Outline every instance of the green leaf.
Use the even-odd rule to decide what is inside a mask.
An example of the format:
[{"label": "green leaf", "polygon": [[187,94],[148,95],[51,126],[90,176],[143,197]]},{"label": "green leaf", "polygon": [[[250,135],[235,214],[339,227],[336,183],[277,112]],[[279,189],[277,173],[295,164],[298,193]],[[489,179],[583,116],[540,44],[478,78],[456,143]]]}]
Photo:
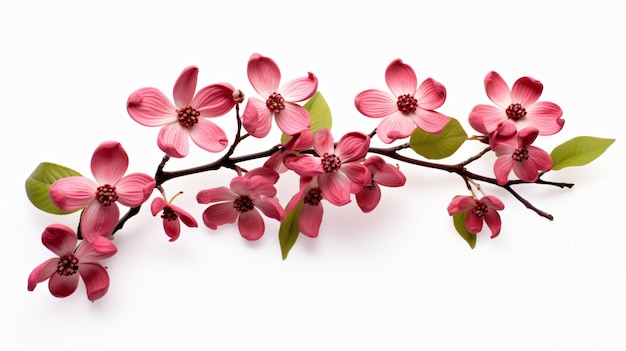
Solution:
[{"label": "green leaf", "polygon": [[[332,125],[332,117],[329,106],[324,98],[318,90],[303,106],[310,114],[311,122],[310,130],[314,133],[320,129],[324,128],[331,129]],[[283,133],[281,140],[282,143],[286,143],[290,137]]]},{"label": "green leaf", "polygon": [[69,168],[59,165],[46,162],[42,162],[38,166],[27,179],[25,183],[26,192],[29,199],[34,206],[43,211],[54,214],[67,214],[77,211],[64,211],[57,207],[51,200],[48,193],[51,184],[60,179],[71,176],[81,176],[81,174]]},{"label": "green leaf", "polygon": [[474,250],[476,243],[476,233],[470,233],[466,228],[465,223],[468,212],[459,212],[453,215],[453,222],[456,229],[459,234],[469,245]]},{"label": "green leaf", "polygon": [[553,161],[552,170],[558,170],[566,167],[577,166],[581,166],[589,163],[599,157],[616,139],[611,139],[586,136],[578,136],[554,148],[550,155]]},{"label": "green leaf", "polygon": [[410,147],[418,154],[429,159],[443,159],[455,153],[458,149],[467,139],[467,134],[462,127],[458,120],[451,118],[439,134],[430,134],[417,127],[411,136],[409,142]]},{"label": "green leaf", "polygon": [[286,259],[289,252],[295,243],[299,235],[300,231],[298,223],[298,219],[304,202],[302,201],[295,209],[287,214],[285,220],[281,224],[279,231],[279,240],[281,248],[282,256],[283,260]]}]

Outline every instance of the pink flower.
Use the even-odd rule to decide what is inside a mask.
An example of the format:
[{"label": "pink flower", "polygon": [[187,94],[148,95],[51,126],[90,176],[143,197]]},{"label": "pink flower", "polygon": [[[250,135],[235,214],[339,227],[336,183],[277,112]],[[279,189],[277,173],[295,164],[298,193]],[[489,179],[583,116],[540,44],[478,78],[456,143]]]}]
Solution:
[{"label": "pink flower", "polygon": [[200,191],[197,195],[197,201],[202,204],[215,203],[207,208],[203,213],[203,221],[206,226],[214,230],[221,225],[238,221],[238,226],[241,236],[248,240],[257,240],[263,236],[265,228],[263,220],[258,210],[267,216],[282,222],[286,216],[282,207],[274,197],[277,193],[274,185],[278,179],[278,173],[266,167],[262,167],[251,171],[243,176],[237,176],[231,180],[230,187],[219,187]]},{"label": "pink flower", "polygon": [[328,129],[323,128],[314,134],[313,147],[318,156],[307,154],[287,155],[283,161],[287,167],[293,170],[301,176],[308,177],[317,177],[319,187],[327,200],[335,205],[343,205],[350,202],[350,194],[360,191],[363,186],[371,184],[371,176],[367,168],[359,162],[365,157],[369,147],[370,139],[367,135],[357,132],[352,132],[344,135],[335,147],[331,133]]},{"label": "pink flower", "polygon": [[460,212],[467,212],[467,216],[465,222],[466,229],[471,233],[479,233],[482,229],[484,221],[490,229],[492,233],[491,238],[494,238],[499,235],[501,228],[501,219],[497,211],[504,210],[504,205],[497,197],[488,195],[483,197],[479,200],[471,196],[458,196],[453,199],[447,209],[450,216]]},{"label": "pink flower", "polygon": [[560,131],[564,125],[561,108],[552,102],[541,102],[537,101],[543,90],[543,86],[541,82],[530,77],[521,77],[516,81],[511,90],[499,74],[492,71],[486,75],[484,82],[486,92],[489,98],[496,106],[479,104],[473,108],[469,116],[469,123],[475,130],[486,135],[503,128],[503,125],[510,124],[514,126],[517,131],[529,126],[533,126],[539,130],[539,135],[551,135]]},{"label": "pink flower", "polygon": [[283,163],[285,156],[292,154],[296,152],[308,149],[312,147],[313,138],[313,134],[310,130],[306,129],[292,137],[284,144],[282,149],[272,154],[264,164],[264,166],[275,170],[276,172],[283,173],[289,169]]},{"label": "pink flower", "polygon": [[300,191],[292,197],[287,206],[285,211],[289,212],[294,211],[302,201],[302,207],[299,214],[298,220],[298,224],[300,232],[310,237],[315,238],[319,236],[319,230],[324,212],[322,202],[322,190],[318,187],[317,177],[301,177],[300,182]]},{"label": "pink flower", "polygon": [[403,63],[399,58],[390,63],[385,72],[386,81],[391,93],[375,89],[366,90],[358,94],[355,99],[356,108],[365,116],[373,118],[383,118],[377,129],[377,134],[384,143],[390,143],[395,140],[410,136],[417,126],[426,132],[434,134],[440,133],[450,118],[433,110],[442,106],[446,98],[446,90],[444,86],[431,78],[426,79],[418,88],[416,74],[410,66]]},{"label": "pink flower", "polygon": [[83,241],[77,246],[78,240],[74,230],[62,224],[52,224],[45,229],[42,235],[42,241],[44,245],[58,256],[44,261],[31,272],[28,279],[28,290],[33,291],[38,283],[49,279],[48,287],[52,295],[56,297],[66,297],[70,295],[78,288],[79,275],[83,280],[86,287],[88,299],[93,302],[105,295],[109,286],[109,277],[106,269],[98,261],[112,256],[117,252],[117,248],[108,238],[98,237],[92,242]]},{"label": "pink flower", "polygon": [[182,221],[187,227],[198,227],[196,220],[186,211],[179,207],[172,204],[171,202],[176,196],[168,202],[160,197],[154,198],[151,204],[151,211],[153,216],[155,216],[162,211],[161,217],[163,220],[163,227],[165,232],[170,238],[170,242],[177,240],[180,234],[180,222]]},{"label": "pink flower", "polygon": [[288,135],[294,135],[310,127],[310,115],[304,108],[296,103],[308,99],[316,92],[318,84],[317,78],[309,71],[308,76],[292,80],[280,87],[281,74],[277,64],[270,58],[257,54],[252,54],[249,60],[247,70],[249,80],[255,90],[264,99],[249,98],[242,117],[243,125],[247,132],[256,137],[265,137],[269,132],[273,116],[281,131]]},{"label": "pink flower", "polygon": [[365,186],[355,195],[357,203],[361,210],[366,213],[371,212],[379,203],[381,195],[380,185],[391,187],[399,187],[404,185],[406,181],[406,177],[400,171],[397,167],[387,163],[379,156],[374,155],[369,158],[362,164],[367,167],[372,177],[371,184]]},{"label": "pink flower", "polygon": [[512,169],[516,176],[520,179],[526,182],[533,182],[537,180],[539,171],[549,171],[552,167],[552,160],[549,154],[545,151],[537,147],[531,145],[538,135],[538,130],[533,127],[528,127],[523,129],[518,133],[507,137],[501,136],[490,137],[490,144],[492,149],[500,155],[494,163],[494,171],[498,184],[503,185],[508,182],[508,175]]},{"label": "pink flower", "polygon": [[155,187],[155,180],[151,177],[142,173],[125,174],[128,168],[129,161],[128,156],[119,142],[109,141],[100,144],[93,154],[91,161],[91,169],[96,181],[80,176],[73,176],[59,179],[50,186],[49,193],[52,202],[61,209],[67,211],[74,211],[84,207],[80,222],[80,230],[84,240],[93,241],[98,237],[111,235],[119,219],[119,209],[117,203],[130,207],[138,207],[147,200]]},{"label": "pink flower", "polygon": [[227,83],[212,84],[201,89],[196,93],[198,67],[191,66],[182,71],[173,88],[174,106],[170,101],[159,89],[147,87],[137,90],[129,96],[127,103],[127,111],[134,120],[142,125],[152,127],[162,126],[157,141],[159,148],[169,156],[180,158],[187,156],[189,149],[188,137],[201,148],[210,152],[220,152],[229,144],[225,132],[208,118],[222,116],[232,109],[240,99],[240,92]]}]

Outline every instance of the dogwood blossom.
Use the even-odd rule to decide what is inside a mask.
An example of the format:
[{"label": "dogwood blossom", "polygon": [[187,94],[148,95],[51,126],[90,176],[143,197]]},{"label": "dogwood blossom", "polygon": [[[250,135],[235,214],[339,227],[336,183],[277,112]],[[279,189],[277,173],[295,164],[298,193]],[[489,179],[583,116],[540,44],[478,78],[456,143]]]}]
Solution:
[{"label": "dogwood blossom", "polygon": [[323,194],[318,184],[318,177],[300,177],[300,191],[292,197],[286,207],[286,211],[290,212],[296,209],[301,202],[303,204],[298,217],[298,225],[300,232],[312,238],[318,237],[324,211],[322,202],[323,198]]},{"label": "dogwood blossom", "polygon": [[248,240],[257,240],[263,236],[265,228],[264,222],[258,210],[267,216],[282,222],[285,217],[284,209],[274,197],[277,192],[274,185],[278,179],[278,173],[266,167],[262,167],[235,178],[230,181],[230,187],[218,187],[199,191],[197,195],[197,202],[203,204],[216,203],[206,208],[202,215],[203,221],[206,226],[214,230],[221,225],[238,221],[238,226],[241,236]]},{"label": "dogwood blossom", "polygon": [[249,59],[247,69],[248,78],[253,87],[263,100],[253,97],[249,98],[242,117],[242,123],[247,132],[256,137],[261,138],[266,136],[271,128],[272,116],[275,120],[280,130],[287,135],[294,135],[310,127],[310,115],[304,108],[296,103],[310,98],[317,91],[318,81],[315,75],[309,72],[308,76],[294,79],[281,86],[281,73],[277,64],[270,58],[254,53]]},{"label": "dogwood blossom", "polygon": [[515,126],[515,130],[520,130],[531,125],[539,130],[539,135],[551,135],[560,131],[564,125],[561,108],[553,102],[537,101],[543,90],[543,84],[539,81],[530,77],[521,77],[510,88],[501,76],[493,71],[486,75],[484,82],[485,89],[488,97],[496,106],[481,104],[474,107],[469,114],[469,123],[478,132],[488,135],[495,131],[502,134],[502,129],[508,124]]},{"label": "dogwood blossom", "polygon": [[501,218],[497,211],[504,210],[504,203],[496,197],[491,195],[487,195],[479,199],[472,196],[458,196],[453,199],[447,209],[450,216],[462,212],[467,212],[465,226],[468,231],[475,234],[481,232],[484,221],[492,232],[491,238],[495,238],[499,235],[501,228]]},{"label": "dogwood blossom", "polygon": [[490,137],[490,145],[492,149],[500,155],[494,163],[494,171],[498,184],[503,185],[507,183],[511,169],[519,179],[528,182],[533,182],[537,180],[539,171],[549,171],[552,167],[552,160],[549,154],[545,151],[537,147],[531,145],[535,140],[538,135],[538,130],[533,127],[527,127],[517,133],[507,137],[503,136]]},{"label": "dogwood blossom", "polygon": [[211,152],[218,152],[224,150],[228,143],[227,137],[224,131],[208,118],[221,116],[227,113],[240,101],[241,92],[234,89],[229,83],[222,83],[212,84],[203,88],[196,92],[197,80],[199,69],[194,66],[188,66],[180,75],[176,81],[173,91],[174,104],[158,89],[149,87],[138,89],[129,96],[127,103],[127,110],[130,116],[141,125],[152,127],[162,126],[159,133],[157,141],[159,148],[169,156],[179,158],[186,157],[189,151],[189,138],[202,149]]},{"label": "dogwood blossom", "polygon": [[98,261],[112,256],[117,252],[117,248],[109,239],[102,237],[97,237],[93,242],[83,241],[77,247],[78,239],[76,233],[70,228],[61,224],[52,224],[45,229],[42,235],[42,242],[50,250],[58,256],[47,260],[36,267],[30,274],[28,278],[28,290],[33,291],[38,283],[49,280],[48,287],[51,294],[56,297],[66,297],[72,294],[77,288],[80,276],[85,283],[88,299],[94,301],[104,296],[109,289],[109,277],[106,269]]},{"label": "dogwood blossom", "polygon": [[417,77],[412,67],[404,63],[399,58],[390,63],[385,72],[386,82],[392,94],[385,91],[374,89],[365,90],[357,95],[355,99],[356,108],[365,116],[373,118],[384,118],[377,128],[377,134],[384,143],[389,143],[410,136],[417,126],[426,132],[434,134],[440,133],[450,118],[434,110],[442,106],[446,98],[446,90],[444,86],[429,77],[418,86]]},{"label": "dogwood blossom", "polygon": [[182,221],[187,227],[198,227],[197,223],[193,216],[183,209],[171,203],[173,199],[168,202],[164,199],[159,197],[153,199],[151,206],[151,211],[153,216],[156,216],[157,214],[162,212],[161,217],[163,220],[163,227],[166,235],[170,237],[170,242],[177,240],[180,234],[180,222]]},{"label": "dogwood blossom", "polygon": [[397,167],[387,163],[380,157],[376,155],[367,158],[362,164],[367,167],[372,177],[371,184],[365,186],[358,192],[355,195],[356,200],[359,207],[365,213],[371,212],[378,204],[381,198],[381,194],[380,185],[391,187],[399,187],[404,185],[406,181],[406,178],[402,172]]},{"label": "dogwood blossom", "polygon": [[322,128],[314,134],[313,147],[317,155],[300,153],[296,155],[287,155],[284,160],[285,165],[301,176],[308,177],[316,177],[325,199],[335,205],[343,205],[350,202],[350,194],[360,191],[366,185],[371,184],[371,175],[366,167],[360,163],[368,151],[370,140],[369,136],[359,132],[351,132],[344,135],[335,146],[333,137],[327,128]]},{"label": "dogwood blossom", "polygon": [[141,205],[148,199],[154,188],[156,183],[153,177],[143,173],[134,173],[125,175],[129,164],[128,155],[119,142],[105,141],[98,146],[91,159],[91,170],[95,181],[82,176],[73,176],[60,179],[54,182],[49,189],[49,195],[52,202],[61,209],[67,211],[73,211],[83,208],[80,223],[80,230],[84,240],[93,241],[99,236],[107,236],[111,235],[119,219],[120,211],[117,203],[130,207],[135,207]]}]

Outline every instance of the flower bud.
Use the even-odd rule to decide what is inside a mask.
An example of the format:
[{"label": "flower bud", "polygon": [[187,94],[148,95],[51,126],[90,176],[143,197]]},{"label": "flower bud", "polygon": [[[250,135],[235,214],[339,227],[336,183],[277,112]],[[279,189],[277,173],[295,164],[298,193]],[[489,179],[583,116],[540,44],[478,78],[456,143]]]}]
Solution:
[{"label": "flower bud", "polygon": [[243,92],[239,89],[235,89],[232,94],[232,96],[233,98],[236,103],[240,103],[243,102],[245,96]]}]

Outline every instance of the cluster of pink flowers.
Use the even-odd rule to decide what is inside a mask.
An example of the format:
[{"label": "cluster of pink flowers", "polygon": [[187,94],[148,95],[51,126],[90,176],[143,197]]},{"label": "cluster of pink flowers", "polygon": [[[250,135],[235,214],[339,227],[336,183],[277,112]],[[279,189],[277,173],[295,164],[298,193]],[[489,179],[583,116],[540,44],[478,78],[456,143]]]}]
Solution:
[{"label": "cluster of pink flowers", "polygon": [[[365,116],[382,120],[371,135],[352,131],[336,139],[326,127],[312,132],[310,114],[300,103],[312,97],[317,92],[318,80],[312,73],[281,85],[281,74],[277,64],[270,58],[254,53],[248,61],[247,70],[249,81],[261,98],[249,97],[240,120],[248,135],[258,138],[267,137],[273,123],[289,138],[262,166],[248,171],[240,169],[228,186],[219,186],[199,191],[196,196],[198,204],[208,204],[201,216],[204,225],[213,230],[223,225],[236,223],[242,238],[255,241],[264,235],[265,225],[262,215],[283,222],[288,214],[299,208],[298,227],[301,233],[310,237],[318,237],[324,212],[322,199],[334,206],[344,206],[354,201],[363,213],[373,212],[382,198],[381,187],[402,187],[406,182],[405,175],[381,156],[369,155],[371,138],[375,135],[385,144],[410,137],[417,128],[427,133],[439,134],[451,119],[436,110],[446,102],[446,88],[430,77],[419,84],[414,70],[397,58],[386,68],[385,77],[390,92],[374,89],[364,90],[355,97],[355,108]],[[89,299],[93,301],[103,296],[109,287],[109,278],[105,268],[98,261],[112,256],[117,250],[109,239],[121,219],[118,204],[132,208],[141,207],[157,188],[162,194],[152,200],[150,208],[153,216],[160,214],[164,231],[170,241],[177,241],[181,232],[181,222],[188,227],[197,227],[198,223],[192,214],[168,200],[156,179],[143,173],[125,174],[130,160],[118,142],[103,142],[94,152],[90,167],[96,181],[80,176],[61,178],[50,186],[49,195],[54,204],[64,211],[82,210],[78,234],[64,225],[51,225],[45,229],[42,239],[44,245],[59,256],[46,261],[33,270],[28,280],[28,289],[33,290],[38,283],[49,279],[49,289],[53,296],[66,297],[76,290],[79,275],[84,279]],[[474,129],[488,138],[491,149],[499,154],[492,168],[498,184],[507,185],[511,171],[522,181],[535,182],[540,173],[551,169],[552,161],[548,153],[533,145],[537,137],[557,133],[563,127],[562,110],[554,103],[537,101],[542,91],[542,83],[528,77],[519,78],[511,89],[497,73],[489,72],[484,83],[487,95],[496,106],[478,105],[469,113],[469,123]],[[144,126],[161,127],[156,144],[168,157],[183,158],[189,154],[189,138],[200,148],[213,153],[225,150],[229,142],[224,130],[212,119],[226,114],[245,100],[242,91],[227,83],[211,84],[196,91],[199,69],[193,66],[184,69],[174,84],[172,102],[157,88],[142,88],[132,93],[127,102],[127,110],[131,118]],[[448,207],[448,214],[467,213],[465,227],[471,233],[481,233],[485,221],[494,238],[500,233],[501,221],[498,211],[504,210],[504,203],[491,194],[478,198],[472,191],[471,195],[455,196]],[[276,184],[283,172],[294,171],[299,177],[299,188],[284,207],[278,202]]]}]

